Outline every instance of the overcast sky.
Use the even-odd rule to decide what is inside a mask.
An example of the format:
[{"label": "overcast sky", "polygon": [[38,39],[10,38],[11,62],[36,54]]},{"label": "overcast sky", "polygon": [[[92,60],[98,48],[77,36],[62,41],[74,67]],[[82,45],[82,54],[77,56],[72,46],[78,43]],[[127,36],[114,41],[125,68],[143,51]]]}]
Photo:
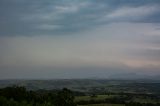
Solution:
[{"label": "overcast sky", "polygon": [[0,79],[17,78],[33,78],[38,79],[42,78],[46,79],[57,78],[90,78],[94,77],[103,78],[113,78],[140,77],[144,76],[151,77],[160,75],[160,0],[0,0]]}]

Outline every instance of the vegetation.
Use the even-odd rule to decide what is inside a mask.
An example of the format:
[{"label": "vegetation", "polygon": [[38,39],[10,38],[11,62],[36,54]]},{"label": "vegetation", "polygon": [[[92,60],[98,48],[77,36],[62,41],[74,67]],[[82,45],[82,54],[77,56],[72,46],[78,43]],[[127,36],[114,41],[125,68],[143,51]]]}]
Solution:
[{"label": "vegetation", "polygon": [[[145,83],[139,82],[124,82],[110,81],[106,82],[105,80],[95,81],[96,80],[92,81],[98,83],[90,84],[88,82],[83,81],[85,82],[78,81],[76,82],[81,84],[77,86],[74,82],[72,87],[69,83],[66,87],[68,88],[46,89],[31,89],[27,87],[20,86],[16,86],[6,87],[0,88],[0,106],[160,106],[160,93],[159,88],[160,90],[160,84],[158,83],[146,82]],[[83,86],[81,85],[86,84],[91,85],[89,86]],[[70,83],[73,81],[67,81]],[[60,84],[56,86],[61,86],[61,84]],[[32,81],[29,83],[32,84]],[[91,86],[92,84],[95,86]],[[62,85],[65,84],[64,82]],[[101,85],[104,84],[103,86]]]},{"label": "vegetation", "polygon": [[126,106],[123,104],[90,104],[88,105],[78,105],[81,106]]},{"label": "vegetation", "polygon": [[0,90],[0,102],[1,106],[76,106],[76,104],[74,102],[74,97],[71,91],[65,88],[60,91],[50,92],[42,92],[28,91],[23,87],[19,87],[16,86],[12,87],[7,87],[3,89]]}]

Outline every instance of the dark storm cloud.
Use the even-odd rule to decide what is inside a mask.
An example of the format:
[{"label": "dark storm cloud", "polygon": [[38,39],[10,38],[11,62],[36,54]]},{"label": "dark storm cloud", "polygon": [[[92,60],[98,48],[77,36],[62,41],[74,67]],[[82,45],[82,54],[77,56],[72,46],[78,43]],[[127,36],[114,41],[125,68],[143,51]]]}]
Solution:
[{"label": "dark storm cloud", "polygon": [[[73,0],[57,0],[59,1],[53,0],[1,0],[0,3],[0,36],[21,36],[28,35],[26,36],[45,35],[69,34],[71,33],[86,30],[101,25],[112,22],[123,21],[147,22],[159,22],[160,12],[158,7],[156,11],[156,9],[159,5],[159,0],[153,0],[155,1],[147,0],[140,0],[142,1],[134,0],[117,0],[106,0],[97,1],[95,0],[87,0],[83,1],[79,0],[71,1]],[[113,17],[111,16],[113,11],[113,13],[120,9],[124,7],[131,9],[130,13],[131,12],[135,12],[139,11],[133,9],[140,8],[141,10],[141,6],[146,8],[150,8],[151,5],[154,9],[152,14],[146,14],[145,16],[141,16],[141,18],[136,18],[140,16],[136,15],[134,16],[136,17],[117,16],[117,17],[113,15]],[[123,14],[121,15],[128,15],[127,11],[126,14],[121,13]],[[118,12],[124,12],[122,11],[124,10],[120,11]],[[112,17],[108,17],[108,15],[110,16]],[[140,14],[142,13],[137,12]],[[156,6],[155,8],[153,7]]]}]

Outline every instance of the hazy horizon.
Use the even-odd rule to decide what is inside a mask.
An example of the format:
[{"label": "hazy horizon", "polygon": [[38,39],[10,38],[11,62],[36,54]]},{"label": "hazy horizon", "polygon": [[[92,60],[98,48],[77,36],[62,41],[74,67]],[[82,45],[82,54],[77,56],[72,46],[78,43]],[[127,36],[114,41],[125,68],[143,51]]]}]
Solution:
[{"label": "hazy horizon", "polygon": [[159,78],[160,74],[160,0],[82,0],[10,0],[0,0],[0,79],[56,79],[89,78],[129,78],[133,79],[142,78]]}]

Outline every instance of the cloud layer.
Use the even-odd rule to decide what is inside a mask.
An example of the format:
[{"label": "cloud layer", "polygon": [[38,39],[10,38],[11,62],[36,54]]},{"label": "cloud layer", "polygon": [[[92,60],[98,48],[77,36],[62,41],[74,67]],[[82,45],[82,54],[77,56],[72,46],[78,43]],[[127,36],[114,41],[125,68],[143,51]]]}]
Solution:
[{"label": "cloud layer", "polygon": [[159,6],[159,1],[155,0],[151,2],[150,0],[140,1],[136,0],[132,1],[125,1],[121,0],[117,1],[118,0],[108,1],[102,0],[98,2],[94,0],[87,0],[83,1],[77,0],[72,1],[68,0],[67,1],[63,0],[57,1],[45,0],[47,1],[39,0],[28,1],[24,0],[20,1],[21,0],[13,0],[15,1],[9,0],[1,0],[0,3],[1,25],[0,23],[1,30],[0,33],[1,36],[23,36],[46,35],[64,35],[69,34],[74,32],[88,30],[95,27],[98,27],[98,25],[106,24],[112,22],[123,21],[123,22],[127,21],[142,22],[159,22],[160,14],[159,16],[160,11]]}]

